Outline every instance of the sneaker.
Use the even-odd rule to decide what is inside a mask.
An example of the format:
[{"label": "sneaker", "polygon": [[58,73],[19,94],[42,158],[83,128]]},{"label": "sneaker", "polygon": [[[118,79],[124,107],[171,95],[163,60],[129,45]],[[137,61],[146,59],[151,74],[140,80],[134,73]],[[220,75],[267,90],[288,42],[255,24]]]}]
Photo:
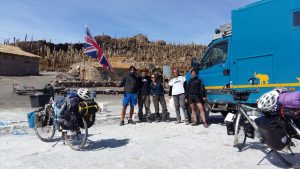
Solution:
[{"label": "sneaker", "polygon": [[121,120],[119,125],[122,126],[124,125],[124,120]]},{"label": "sneaker", "polygon": [[128,124],[135,124],[135,122],[131,119],[129,119],[128,122]]}]

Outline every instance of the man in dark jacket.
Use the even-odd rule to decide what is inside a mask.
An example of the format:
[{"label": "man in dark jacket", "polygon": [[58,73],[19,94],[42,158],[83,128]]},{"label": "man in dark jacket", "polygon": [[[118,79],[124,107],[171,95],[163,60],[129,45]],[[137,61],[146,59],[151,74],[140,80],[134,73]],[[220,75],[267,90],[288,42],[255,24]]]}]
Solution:
[{"label": "man in dark jacket", "polygon": [[124,87],[124,91],[123,106],[121,113],[121,119],[120,124],[121,126],[124,125],[124,120],[127,107],[130,103],[130,110],[128,122],[130,124],[134,124],[132,118],[134,110],[134,106],[136,105],[137,101],[137,96],[139,84],[138,78],[136,72],[136,68],[133,66],[132,65],[129,69],[129,71],[127,75],[126,73],[121,82],[120,87]]},{"label": "man in dark jacket", "polygon": [[191,108],[193,117],[194,118],[194,122],[192,125],[194,126],[199,124],[196,113],[195,108],[195,104],[196,104],[200,112],[200,115],[203,121],[203,125],[206,129],[208,126],[206,120],[205,113],[203,107],[204,100],[203,99],[206,95],[204,86],[202,83],[201,79],[199,79],[197,75],[197,71],[194,69],[191,70],[192,79],[187,83],[186,94],[186,98],[187,98]]},{"label": "man in dark jacket", "polygon": [[149,122],[151,122],[149,118],[151,114],[150,107],[150,87],[151,81],[150,76],[147,75],[148,71],[145,67],[144,69],[141,70],[141,75],[139,78],[139,84],[138,101],[138,108],[139,108],[138,112],[139,120],[138,122],[142,122],[144,120],[143,115],[143,107],[145,107],[145,112],[146,120]]},{"label": "man in dark jacket", "polygon": [[153,102],[155,109],[156,119],[157,123],[160,119],[159,110],[159,103],[161,104],[162,110],[162,121],[167,122],[169,121],[169,116],[168,118],[166,103],[164,95],[164,90],[163,86],[161,82],[156,80],[157,77],[154,73],[151,77],[152,83],[150,84],[151,90],[151,94],[153,97]]}]

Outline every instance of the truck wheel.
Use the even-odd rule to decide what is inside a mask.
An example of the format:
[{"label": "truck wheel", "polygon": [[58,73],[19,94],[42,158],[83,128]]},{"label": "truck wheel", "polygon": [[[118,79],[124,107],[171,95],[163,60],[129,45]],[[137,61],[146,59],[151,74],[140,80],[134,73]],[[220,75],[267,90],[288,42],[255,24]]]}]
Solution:
[{"label": "truck wheel", "polygon": [[220,113],[223,115],[221,116],[226,117],[228,113],[227,111],[224,111]]}]

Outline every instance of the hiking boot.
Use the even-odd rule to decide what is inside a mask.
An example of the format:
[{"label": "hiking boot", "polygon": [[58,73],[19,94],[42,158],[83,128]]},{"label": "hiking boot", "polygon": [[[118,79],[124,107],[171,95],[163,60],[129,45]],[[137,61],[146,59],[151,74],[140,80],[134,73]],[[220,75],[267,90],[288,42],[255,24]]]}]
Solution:
[{"label": "hiking boot", "polygon": [[169,120],[171,119],[167,118],[163,121],[169,123],[171,121]]},{"label": "hiking boot", "polygon": [[189,125],[190,123],[190,121],[188,120],[186,120],[184,121],[186,125]]},{"label": "hiking boot", "polygon": [[195,122],[190,125],[192,126],[198,126],[200,124],[197,122]]},{"label": "hiking boot", "polygon": [[180,118],[177,118],[176,122],[175,120],[175,124],[179,124],[182,123]]},{"label": "hiking boot", "polygon": [[124,125],[124,120],[121,120],[119,125],[122,126]]},{"label": "hiking boot", "polygon": [[131,119],[129,119],[128,122],[128,124],[135,124],[135,122]]},{"label": "hiking boot", "polygon": [[155,122],[161,122],[163,120],[159,117],[161,116],[157,116],[155,119]]}]

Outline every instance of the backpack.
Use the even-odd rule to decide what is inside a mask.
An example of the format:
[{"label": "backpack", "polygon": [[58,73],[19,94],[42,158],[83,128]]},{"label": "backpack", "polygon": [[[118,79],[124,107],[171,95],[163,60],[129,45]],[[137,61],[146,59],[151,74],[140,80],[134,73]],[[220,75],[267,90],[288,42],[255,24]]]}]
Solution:
[{"label": "backpack", "polygon": [[279,116],[274,117],[263,117],[265,116],[258,118],[255,119],[255,123],[256,123],[258,127],[258,131],[261,135],[265,143],[272,149],[277,150],[281,150],[291,142],[287,132],[285,123],[281,120]]},{"label": "backpack", "polygon": [[294,92],[287,92],[280,94],[278,98],[278,102],[281,106],[291,108],[300,108],[300,91],[296,91]]},{"label": "backpack", "polygon": [[66,108],[66,110],[64,110],[62,116],[60,120],[61,120],[62,125],[63,129],[68,129],[72,130],[77,129],[78,125],[79,118],[78,109],[78,105],[80,101],[80,98],[78,97],[75,97],[71,98],[67,98],[64,104],[62,109],[64,109],[65,106]]},{"label": "backpack", "polygon": [[[78,111],[81,116],[82,117],[86,120],[87,124],[88,129],[89,128],[95,123],[96,113],[99,109],[99,107],[97,103],[95,101],[91,100],[89,101],[83,101],[78,104],[79,111]],[[84,126],[81,120],[80,119],[79,125],[82,129]]]}]

